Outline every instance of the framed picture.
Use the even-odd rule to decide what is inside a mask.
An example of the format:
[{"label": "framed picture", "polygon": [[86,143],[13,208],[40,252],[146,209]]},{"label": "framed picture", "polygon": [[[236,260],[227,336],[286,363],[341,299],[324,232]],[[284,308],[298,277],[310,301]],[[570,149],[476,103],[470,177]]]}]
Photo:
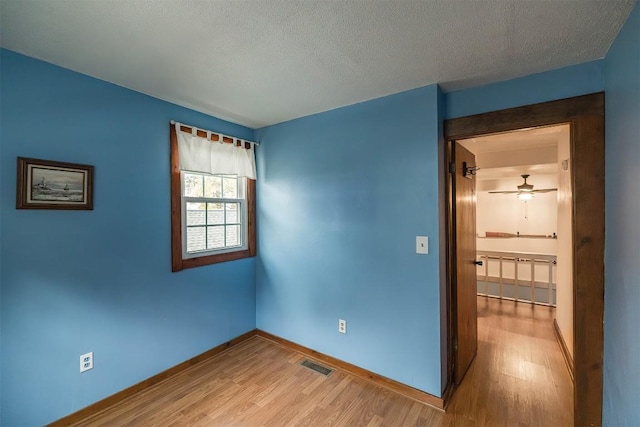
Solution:
[{"label": "framed picture", "polygon": [[53,209],[76,210],[93,210],[93,166],[36,159],[17,157],[17,196],[16,205],[17,209]]}]

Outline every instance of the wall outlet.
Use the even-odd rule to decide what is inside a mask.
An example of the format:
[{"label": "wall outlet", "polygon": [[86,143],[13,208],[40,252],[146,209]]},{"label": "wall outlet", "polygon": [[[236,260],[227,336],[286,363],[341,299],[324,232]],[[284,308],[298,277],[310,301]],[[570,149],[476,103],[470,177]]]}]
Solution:
[{"label": "wall outlet", "polygon": [[346,320],[340,319],[339,320],[339,332],[345,334],[346,334],[346,329],[347,325],[346,324]]},{"label": "wall outlet", "polygon": [[94,368],[94,364],[93,351],[80,356],[80,371],[81,373]]}]

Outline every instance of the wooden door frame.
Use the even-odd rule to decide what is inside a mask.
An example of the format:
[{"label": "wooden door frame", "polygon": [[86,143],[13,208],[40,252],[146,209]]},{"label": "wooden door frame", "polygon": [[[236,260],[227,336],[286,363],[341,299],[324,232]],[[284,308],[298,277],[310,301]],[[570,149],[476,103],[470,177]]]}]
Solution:
[{"label": "wooden door frame", "polygon": [[570,135],[572,204],[573,294],[574,367],[575,371],[574,396],[574,423],[578,426],[600,426],[602,421],[603,344],[604,284],[604,235],[605,231],[604,178],[604,92],[513,108],[454,119],[444,120],[444,137],[446,142],[444,174],[445,198],[447,236],[445,241],[446,273],[444,306],[447,322],[441,325],[441,332],[447,336],[447,356],[446,360],[447,384],[444,390],[450,390],[454,387],[453,376],[453,349],[455,302],[452,297],[455,283],[455,242],[453,238],[451,179],[449,169],[451,141],[527,128],[563,124],[570,124]]}]

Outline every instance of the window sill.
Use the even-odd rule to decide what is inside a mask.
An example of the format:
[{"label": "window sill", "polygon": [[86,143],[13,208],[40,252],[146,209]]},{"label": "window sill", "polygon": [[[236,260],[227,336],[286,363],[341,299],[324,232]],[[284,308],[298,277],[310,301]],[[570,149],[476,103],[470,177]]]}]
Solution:
[{"label": "window sill", "polygon": [[198,257],[182,259],[180,267],[172,269],[173,273],[184,269],[197,267],[225,262],[247,258],[254,257],[255,253],[249,249],[246,250],[222,253],[221,254],[209,255]]}]

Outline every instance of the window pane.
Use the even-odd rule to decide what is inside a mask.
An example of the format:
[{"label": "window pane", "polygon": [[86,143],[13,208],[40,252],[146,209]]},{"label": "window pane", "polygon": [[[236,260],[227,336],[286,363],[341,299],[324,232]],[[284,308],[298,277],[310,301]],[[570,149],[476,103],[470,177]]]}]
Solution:
[{"label": "window pane", "polygon": [[239,225],[229,225],[231,226],[226,226],[226,246],[237,246],[241,245],[240,240]]},{"label": "window pane", "polygon": [[223,198],[238,198],[238,181],[237,177],[233,176],[223,176]]},{"label": "window pane", "polygon": [[206,249],[205,244],[205,227],[189,227],[186,229],[187,233],[187,252],[194,252],[204,250]]},{"label": "window pane", "polygon": [[205,203],[186,203],[186,222],[187,226],[198,225],[205,225]]},{"label": "window pane", "polygon": [[224,226],[215,226],[211,227],[207,227],[207,249],[219,249],[224,247]]},{"label": "window pane", "polygon": [[222,178],[219,176],[205,176],[204,184],[205,190],[205,197],[216,198],[221,198],[223,193],[222,192]]},{"label": "window pane", "polygon": [[184,173],[184,195],[187,197],[203,197],[203,176],[189,173]]},{"label": "window pane", "polygon": [[[209,251],[223,250],[227,248],[235,248],[243,245],[242,226],[243,216],[241,211],[243,207],[242,203],[208,202],[185,201],[185,219],[186,251],[191,254]],[[184,184],[184,197],[223,199],[237,199],[245,196],[244,180],[232,175],[209,175],[183,172]]]},{"label": "window pane", "polygon": [[207,203],[207,224],[210,225],[224,224],[224,216],[223,203]]},{"label": "window pane", "polygon": [[225,204],[226,208],[226,224],[229,224],[240,223],[238,215],[239,209],[239,204],[237,203],[227,203]]}]

